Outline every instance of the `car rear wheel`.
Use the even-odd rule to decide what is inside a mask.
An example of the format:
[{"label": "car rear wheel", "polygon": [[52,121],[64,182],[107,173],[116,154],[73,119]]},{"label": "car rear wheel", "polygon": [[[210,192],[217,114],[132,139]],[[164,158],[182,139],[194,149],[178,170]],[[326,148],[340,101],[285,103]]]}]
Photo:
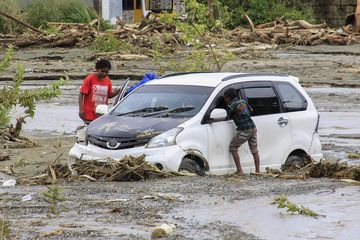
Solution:
[{"label": "car rear wheel", "polygon": [[296,155],[290,155],[287,159],[285,163],[282,167],[282,169],[283,171],[288,170],[295,170],[304,167],[306,164],[306,162],[304,158]]},{"label": "car rear wheel", "polygon": [[200,166],[196,161],[189,158],[184,158],[181,163],[181,164],[179,168],[179,172],[184,171],[191,173],[196,173],[197,175],[204,176],[205,174],[205,170],[202,168]]}]

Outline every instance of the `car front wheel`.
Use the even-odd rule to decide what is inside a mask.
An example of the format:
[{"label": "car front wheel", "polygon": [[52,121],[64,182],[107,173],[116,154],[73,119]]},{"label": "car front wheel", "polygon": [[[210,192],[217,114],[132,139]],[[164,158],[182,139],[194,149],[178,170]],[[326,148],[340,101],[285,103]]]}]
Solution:
[{"label": "car front wheel", "polygon": [[288,170],[293,170],[301,168],[305,166],[306,164],[306,162],[304,158],[296,155],[290,155],[287,159],[285,163],[282,167],[282,169],[283,171]]},{"label": "car front wheel", "polygon": [[200,167],[200,166],[196,161],[189,158],[184,158],[181,163],[181,164],[179,168],[179,172],[184,171],[191,173],[196,173],[197,175],[204,176],[205,174],[205,173],[204,169]]}]

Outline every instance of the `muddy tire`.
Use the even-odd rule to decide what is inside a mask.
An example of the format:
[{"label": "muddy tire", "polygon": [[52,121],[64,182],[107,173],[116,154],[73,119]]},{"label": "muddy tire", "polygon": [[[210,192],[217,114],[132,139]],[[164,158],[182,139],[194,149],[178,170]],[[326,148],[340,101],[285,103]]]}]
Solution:
[{"label": "muddy tire", "polygon": [[179,172],[181,171],[185,171],[191,173],[196,173],[197,175],[204,176],[205,174],[205,170],[199,166],[199,164],[195,161],[189,158],[184,158],[181,163],[181,164],[179,168]]},{"label": "muddy tire", "polygon": [[283,171],[287,170],[292,171],[290,170],[295,170],[301,168],[305,166],[306,162],[304,158],[296,155],[290,155],[287,159],[284,165],[282,165],[282,169]]}]

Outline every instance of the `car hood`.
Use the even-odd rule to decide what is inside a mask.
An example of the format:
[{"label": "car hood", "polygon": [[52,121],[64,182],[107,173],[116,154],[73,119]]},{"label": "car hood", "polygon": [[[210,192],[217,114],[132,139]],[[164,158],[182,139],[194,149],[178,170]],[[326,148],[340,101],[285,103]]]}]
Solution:
[{"label": "car hood", "polygon": [[129,117],[110,115],[106,115],[90,123],[87,129],[87,134],[91,136],[111,137],[132,138],[134,137],[139,138],[150,138],[159,134],[166,131],[176,127],[190,118],[161,118],[139,117]]}]

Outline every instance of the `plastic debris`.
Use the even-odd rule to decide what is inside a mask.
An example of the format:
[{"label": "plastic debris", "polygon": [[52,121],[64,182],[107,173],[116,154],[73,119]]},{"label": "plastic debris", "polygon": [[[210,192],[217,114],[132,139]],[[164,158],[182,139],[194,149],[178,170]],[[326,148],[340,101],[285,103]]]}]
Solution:
[{"label": "plastic debris", "polygon": [[32,198],[31,194],[26,194],[28,195],[23,196],[21,200],[22,201],[28,201],[32,200]]},{"label": "plastic debris", "polygon": [[12,179],[8,179],[10,180],[3,181],[2,186],[7,187],[15,186],[16,184],[16,180]]},{"label": "plastic debris", "polygon": [[174,224],[164,224],[160,226],[153,229],[151,236],[152,239],[154,239],[169,236],[173,232],[176,227]]}]

